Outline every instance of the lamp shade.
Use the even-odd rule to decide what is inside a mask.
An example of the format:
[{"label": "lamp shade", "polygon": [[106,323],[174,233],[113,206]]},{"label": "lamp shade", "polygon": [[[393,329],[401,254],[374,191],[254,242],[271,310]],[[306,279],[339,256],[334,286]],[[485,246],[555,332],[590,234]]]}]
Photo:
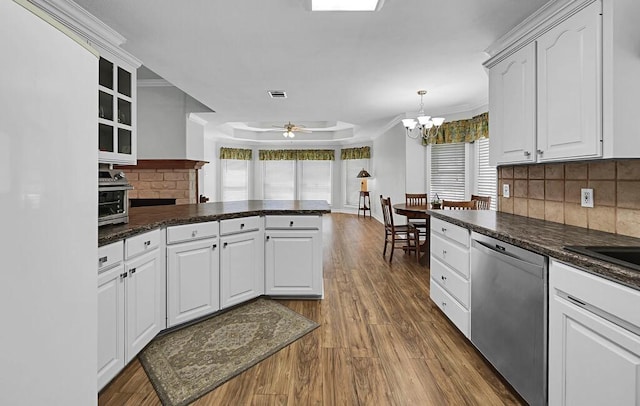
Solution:
[{"label": "lamp shade", "polygon": [[357,178],[368,178],[372,176],[363,168],[359,173],[358,172]]}]

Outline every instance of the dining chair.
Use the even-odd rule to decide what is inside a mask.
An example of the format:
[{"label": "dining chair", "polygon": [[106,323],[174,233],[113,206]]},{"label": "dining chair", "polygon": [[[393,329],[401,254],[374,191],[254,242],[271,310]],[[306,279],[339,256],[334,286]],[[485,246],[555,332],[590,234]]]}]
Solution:
[{"label": "dining chair", "polygon": [[385,198],[380,194],[380,199],[384,221],[385,239],[383,253],[383,257],[385,257],[388,245],[391,244],[391,250],[389,260],[390,263],[392,260],[394,249],[401,249],[406,252],[414,252],[416,255],[416,259],[419,263],[419,234],[417,228],[411,224],[399,225],[394,225],[392,206],[390,197]]},{"label": "dining chair", "polygon": [[443,209],[458,210],[475,210],[476,208],[476,202],[472,200],[468,201],[453,201],[443,200],[442,204],[443,208]]},{"label": "dining chair", "polygon": [[[423,206],[428,207],[427,193],[416,193],[418,194],[405,193],[405,202],[406,206]],[[412,219],[408,218],[407,222],[412,224],[418,229],[420,238],[424,239],[428,238],[430,225],[429,224],[429,219]]]},{"label": "dining chair", "polygon": [[485,196],[475,195],[471,194],[471,200],[476,202],[476,209],[483,210],[489,210],[491,205],[491,196]]}]

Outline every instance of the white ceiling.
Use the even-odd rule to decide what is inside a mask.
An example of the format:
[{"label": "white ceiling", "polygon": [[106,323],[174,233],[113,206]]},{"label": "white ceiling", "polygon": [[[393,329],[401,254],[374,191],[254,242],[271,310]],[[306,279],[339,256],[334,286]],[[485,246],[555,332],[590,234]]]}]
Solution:
[{"label": "white ceiling", "polygon": [[[206,119],[223,129],[236,128],[233,123],[243,123],[248,127],[270,127],[274,123],[329,123],[328,128],[337,123],[351,128],[356,137],[372,135],[370,129],[392,121],[400,115],[418,111],[420,99],[416,91],[425,88],[428,92],[424,99],[425,113],[432,115],[444,115],[474,110],[487,103],[487,75],[481,64],[488,57],[482,50],[542,5],[547,0],[387,0],[379,12],[310,12],[306,4],[309,0],[192,0],[188,1],[150,0],[74,0],[79,4],[126,38],[124,48],[142,61],[149,68],[216,112],[205,114]],[[270,99],[267,90],[285,90],[288,99]],[[245,129],[237,131],[239,138],[248,137]],[[252,138],[260,139],[259,131]]]}]

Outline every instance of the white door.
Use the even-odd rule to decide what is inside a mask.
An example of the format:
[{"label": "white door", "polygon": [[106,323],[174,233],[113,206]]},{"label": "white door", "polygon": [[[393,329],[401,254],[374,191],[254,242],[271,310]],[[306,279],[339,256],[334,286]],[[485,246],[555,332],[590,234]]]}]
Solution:
[{"label": "white door", "polygon": [[219,250],[216,239],[206,239],[198,241],[190,242],[167,247],[168,273],[168,327],[173,326],[219,310]]},{"label": "white door", "polygon": [[601,156],[602,116],[602,26],[601,3],[596,1],[573,16],[552,29],[537,40],[538,112],[538,160],[542,161],[566,158],[579,158]]},{"label": "white door", "polygon": [[122,264],[98,275],[98,376],[98,390],[102,389],[110,380],[118,374],[125,364],[124,338],[125,322],[124,306],[125,302],[124,292],[125,282],[123,277],[124,273],[124,266]]},{"label": "white door", "polygon": [[491,140],[490,158],[493,165],[505,163],[520,163],[535,162],[536,157],[535,150],[536,125],[535,48],[535,43],[531,43],[491,68],[490,73],[490,86],[489,90],[490,116],[489,120]]},{"label": "white door", "polygon": [[311,295],[318,296],[322,294],[322,250],[318,231],[309,230],[291,231],[274,231],[266,230],[265,259],[265,293],[275,295]]},{"label": "white door", "polygon": [[264,240],[260,237],[264,233],[256,231],[221,237],[220,268],[220,300],[222,309],[251,299],[264,293]]},{"label": "white door", "polygon": [[127,344],[125,353],[127,363],[153,339],[162,328],[161,309],[163,305],[162,296],[162,284],[159,249],[157,249],[126,262],[125,269],[127,273],[126,284],[126,330]]},{"label": "white door", "polygon": [[549,405],[578,405],[583,406],[595,405],[640,406],[640,337],[558,296],[554,296],[550,305],[549,335]]}]

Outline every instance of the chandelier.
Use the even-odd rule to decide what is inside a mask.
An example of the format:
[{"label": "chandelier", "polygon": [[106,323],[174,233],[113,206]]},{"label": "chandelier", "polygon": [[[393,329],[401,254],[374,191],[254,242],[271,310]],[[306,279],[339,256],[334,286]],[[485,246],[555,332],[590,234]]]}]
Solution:
[{"label": "chandelier", "polygon": [[413,139],[415,139],[421,136],[428,141],[434,139],[437,135],[439,130],[445,119],[441,117],[432,117],[425,115],[423,105],[423,96],[428,92],[425,90],[420,90],[416,93],[420,96],[420,109],[418,112],[417,118],[402,119],[403,126],[405,127],[407,136]]}]

